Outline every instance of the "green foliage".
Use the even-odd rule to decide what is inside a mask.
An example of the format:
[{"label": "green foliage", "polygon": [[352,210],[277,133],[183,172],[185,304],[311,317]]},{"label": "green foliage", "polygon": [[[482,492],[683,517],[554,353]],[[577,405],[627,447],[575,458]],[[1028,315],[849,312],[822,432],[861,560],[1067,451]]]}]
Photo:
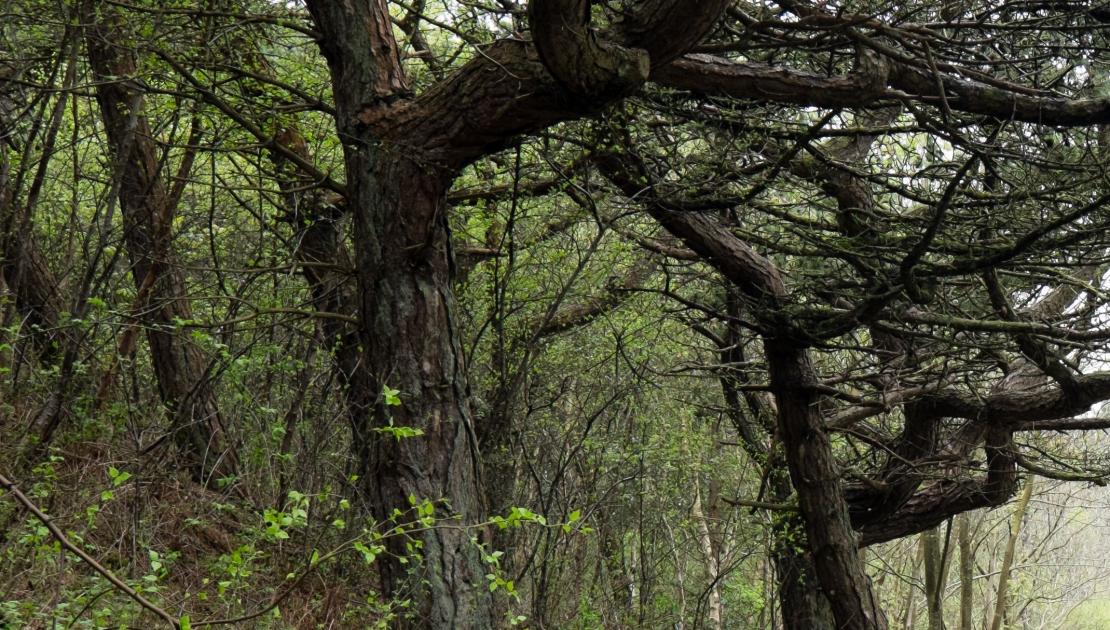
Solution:
[{"label": "green foliage", "polygon": [[[367,140],[368,126],[337,133],[330,71],[303,3],[231,0],[210,11],[191,1],[96,3],[98,15],[121,15],[115,51],[136,57],[135,71],[92,73],[81,2],[7,2],[0,30],[0,74],[0,231],[0,264],[10,271],[14,243],[41,253],[19,272],[45,268],[57,294],[28,300],[6,273],[0,294],[0,462],[71,540],[188,627],[277,605],[243,627],[387,627],[417,616],[434,534],[462,529],[507,626],[570,628],[707,626],[704,601],[718,596],[727,628],[768,627],[776,588],[772,555],[812,553],[798,513],[730,506],[732,497],[794,507],[762,342],[770,329],[808,349],[826,418],[850,408],[876,413],[831,434],[840,476],[852,490],[884,485],[909,408],[897,387],[947,387],[968,405],[989,399],[1028,352],[982,287],[995,271],[1018,323],[1040,326],[1033,337],[1073,372],[1103,363],[1105,296],[1099,285],[1110,219],[1103,204],[1063,221],[1105,192],[1104,143],[1097,126],[1049,125],[963,112],[971,93],[946,88],[946,100],[887,84],[867,108],[798,107],[788,89],[752,89],[741,100],[650,84],[604,109],[543,90],[479,110],[453,109],[441,121],[460,134],[484,128],[473,146],[509,148],[475,160],[449,183],[443,147]],[[740,2],[703,46],[729,62],[767,64],[782,76],[857,78],[861,41],[900,64],[990,86],[1024,85],[1021,98],[1106,96],[1105,26],[1096,8],[1011,6],[950,19],[953,3],[837,3],[835,15],[804,17],[793,7]],[[0,494],[0,627],[151,627],[153,618],[62,549],[45,526]],[[532,40],[523,3],[389,3],[407,87],[383,109],[412,112],[410,99],[466,65]],[[161,180],[147,192],[172,191],[181,199],[155,218],[169,239],[154,252],[135,253],[136,220],[118,194],[138,168],[114,154],[95,94],[102,84],[135,90],[135,142],[148,140]],[[707,219],[777,271],[788,291],[780,301],[751,296],[658,219],[657,202]],[[428,317],[449,327],[451,356],[412,356],[352,377],[376,343],[422,344],[419,327],[371,338],[358,304],[418,298],[441,309]],[[451,195],[424,227],[415,206],[356,190],[346,165],[374,161],[415,166]],[[1105,469],[1098,438],[1026,434],[1017,448],[1068,470]],[[557,109],[571,102],[591,117],[504,139],[481,123],[535,100]],[[916,551],[895,542],[872,567],[884,600],[902,603]],[[964,179],[920,262],[903,274],[906,252],[921,240],[953,175],[973,153],[982,160]],[[921,490],[951,476],[977,483],[982,443],[962,462],[924,458]],[[1013,577],[1012,595],[1040,615],[1052,608],[1043,576],[1031,565]],[[393,295],[355,277],[384,252],[382,273],[414,273],[415,280]],[[644,161],[625,191],[588,155],[593,151]],[[604,38],[636,3],[590,3],[592,37]],[[209,461],[234,455],[236,472],[197,484],[187,460],[199,452]],[[194,356],[201,375],[172,401],[161,372]],[[1058,286],[1072,291],[1073,305],[1055,316],[1019,312]],[[390,228],[420,242],[362,240],[379,205],[389,206]],[[174,285],[176,298],[157,297],[133,271],[144,261],[174,271],[155,286]],[[431,490],[469,478],[486,481],[466,508]],[[1066,628],[1110,625],[1100,599],[1073,611]],[[208,421],[219,423],[226,444],[191,444],[181,430]],[[378,496],[394,468],[442,477]],[[388,563],[408,578],[396,596],[377,592],[377,570]],[[448,399],[466,421],[443,432],[444,417],[419,412]],[[292,164],[279,139],[295,129],[309,173]],[[531,84],[518,67],[497,68],[498,91]],[[1070,528],[1098,524],[1105,511],[1095,506],[1067,521]],[[77,37],[74,87],[65,87],[69,37]],[[945,417],[937,426],[938,445],[959,430],[962,419]],[[192,405],[200,386],[211,387],[218,412]],[[455,285],[433,287],[422,274],[450,268]],[[915,345],[904,357],[883,346],[885,333]],[[32,307],[54,306],[57,321],[41,322]],[[162,310],[182,303],[188,315],[159,320]],[[848,322],[841,333],[821,338],[830,321]],[[865,144],[870,150],[845,159],[843,146]],[[47,138],[56,104],[60,113],[53,144]],[[168,337],[182,345],[156,357]],[[443,103],[468,92],[434,92]],[[408,194],[412,181],[385,182]]]},{"label": "green foliage", "polygon": [[1094,599],[1082,603],[1073,609],[1068,616],[1065,623],[1070,630],[1097,630],[1108,627],[1110,623],[1110,600],[1102,599]]}]

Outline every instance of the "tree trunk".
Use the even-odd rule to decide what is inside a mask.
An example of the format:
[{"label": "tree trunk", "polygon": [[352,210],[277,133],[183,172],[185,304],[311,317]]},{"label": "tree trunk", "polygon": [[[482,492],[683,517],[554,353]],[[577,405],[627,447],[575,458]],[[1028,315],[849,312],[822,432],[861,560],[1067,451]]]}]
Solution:
[{"label": "tree trunk", "polygon": [[[768,448],[769,434],[774,425],[774,405],[757,394],[744,387],[750,380],[737,366],[745,364],[742,298],[738,288],[730,287],[726,291],[726,307],[729,318],[726,324],[725,346],[721,348],[719,358],[722,370],[720,378],[728,415],[741,438],[745,449],[754,462],[767,468],[768,494],[771,501],[781,503],[789,501],[794,491],[780,454]],[[805,525],[797,514],[786,513],[775,517],[772,527],[772,557],[784,630],[834,630],[835,624],[830,605],[819,585],[811,556],[798,542]],[[748,413],[743,409],[742,399],[747,403]]]},{"label": "tree trunk", "polygon": [[999,573],[999,579],[993,616],[990,626],[990,630],[1002,630],[1008,599],[1007,594],[1016,547],[1020,534],[1021,527],[1030,502],[1034,487],[1034,478],[1030,476],[1014,508],[1010,526],[1010,533],[1008,538],[1002,563]]},{"label": "tree trunk", "polygon": [[813,367],[805,351],[781,339],[767,338],[764,344],[771,380],[771,389],[778,407],[779,428],[793,485],[797,492],[800,510],[804,520],[808,547],[813,553],[816,572],[839,627],[844,630],[885,630],[887,623],[864,568],[849,518],[847,505],[840,491],[840,481],[830,442],[818,406],[817,383]]},{"label": "tree trunk", "polygon": [[[811,553],[803,543],[805,524],[800,515],[788,512],[775,517],[772,526],[772,560],[774,565],[783,630],[836,630],[836,624],[831,606],[818,580]],[[779,464],[769,474],[769,498],[775,502],[787,502],[793,494],[788,472]]]},{"label": "tree trunk", "polygon": [[[915,595],[916,587],[912,584],[908,584],[906,589],[904,611],[902,618],[902,626],[904,630],[914,630],[916,622],[916,612]],[[919,563],[923,558],[923,554],[920,549],[914,557],[914,561],[911,566],[910,580],[916,580]]]},{"label": "tree trunk", "polygon": [[927,605],[928,621],[929,630],[944,630],[943,603],[943,594],[947,580],[948,558],[948,549],[946,543],[942,548],[938,528],[934,528],[920,534],[920,541],[924,563],[925,577],[925,592]]},{"label": "tree trunk", "polygon": [[[424,562],[408,576],[410,566],[383,556],[381,570],[385,593],[400,593],[404,586],[425,592],[413,628],[490,628],[490,599],[479,549],[470,541],[474,533],[461,527],[479,522],[484,514],[476,440],[467,401],[462,351],[456,331],[455,307],[451,284],[453,266],[445,213],[447,180],[410,161],[356,150],[347,151],[348,205],[354,219],[363,367],[353,384],[369,408],[372,426],[365,427],[357,439],[366,439],[361,489],[375,518],[388,519],[395,509],[408,507],[411,498],[437,502],[438,527],[420,535]],[[398,439],[378,429],[390,426],[420,428],[422,435]],[[400,391],[401,404],[390,406],[382,395],[385,386]],[[393,553],[406,556],[404,541],[398,536],[391,540]]]},{"label": "tree trunk", "polygon": [[[67,31],[66,41],[60,53],[67,59],[63,82],[58,88],[61,92],[47,116],[33,126],[44,133],[41,137],[34,132],[16,142],[0,142],[0,277],[12,295],[15,308],[21,318],[21,327],[26,327],[32,348],[43,366],[54,366],[64,360],[64,351],[79,346],[83,339],[62,315],[68,311],[68,305],[40,247],[34,231],[34,213],[49,172],[47,167],[54,155],[57,136],[62,124],[65,105],[69,99],[68,92],[76,80],[78,36]],[[17,133],[13,114],[20,110],[19,100],[28,97],[17,86],[14,90],[0,93],[0,128],[8,128],[13,136]],[[32,157],[32,146],[40,149],[37,163]],[[12,149],[17,153],[17,167],[13,173]],[[19,192],[29,178],[30,183],[21,199]],[[23,149],[22,156],[15,146]],[[41,433],[35,428],[32,433]]]},{"label": "tree trunk", "polygon": [[779,600],[784,630],[834,630],[836,626],[829,601],[817,582],[815,571],[811,560],[804,551],[789,543],[785,543],[775,550],[773,557],[779,591]]},{"label": "tree trunk", "polygon": [[[840,629],[886,629],[886,622],[859,554],[830,440],[820,411],[817,376],[805,349],[789,337],[797,332],[773,323],[761,332],[770,378],[770,388],[777,410],[778,430],[805,527],[808,548],[812,553],[815,570]],[[596,154],[595,162],[603,173],[630,198],[640,198],[646,209],[662,226],[713,265],[752,303],[755,312],[764,307],[773,312],[787,296],[787,287],[777,266],[704,214],[672,210],[664,200],[650,198],[643,183],[653,181],[653,176],[637,155]]]},{"label": "tree trunk", "polygon": [[[707,593],[709,626],[717,630],[721,630],[723,626],[723,608],[722,587],[724,579],[720,571],[720,558],[714,546],[710,528],[710,520],[702,504],[700,485],[696,471],[692,480],[694,497],[691,509],[691,513],[697,533],[697,537],[705,562],[706,574],[709,584]],[[683,451],[687,451],[684,441]]]},{"label": "tree trunk", "polygon": [[957,534],[960,556],[960,565],[959,569],[960,581],[960,621],[959,630],[972,630],[972,619],[974,603],[973,580],[974,557],[969,529],[969,513],[962,513],[957,518]]},{"label": "tree trunk", "polygon": [[[359,456],[368,472],[362,480],[373,514],[383,519],[413,498],[443,501],[460,522],[422,534],[424,558],[417,580],[420,628],[482,628],[491,626],[490,599],[480,555],[463,526],[479,522],[484,512],[478,443],[472,426],[451,281],[454,269],[447,222],[446,188],[468,163],[508,145],[516,137],[595,110],[646,82],[651,63],[666,64],[693,46],[714,26],[728,3],[724,0],[643,3],[634,16],[642,27],[613,33],[628,47],[645,46],[617,65],[605,54],[615,47],[589,46],[589,4],[581,1],[530,3],[534,46],[519,39],[504,40],[412,99],[386,1],[340,2],[309,0],[305,3],[320,33],[317,41],[330,69],[337,130],[343,142],[346,167],[346,202],[354,221],[362,361],[352,386],[370,410],[366,453]],[[394,594],[405,579],[405,566],[390,557],[382,562],[383,590]],[[423,435],[397,440],[380,431],[391,424],[422,429]],[[389,406],[382,394],[385,386],[401,391],[401,406]]]},{"label": "tree trunk", "polygon": [[975,569],[975,558],[971,549],[971,536],[968,522],[970,518],[967,511],[956,518],[956,535],[960,548],[960,630],[971,630],[971,616],[972,610],[975,605],[975,593],[972,589],[972,574]]},{"label": "tree trunk", "polygon": [[174,442],[187,459],[193,479],[208,484],[235,471],[235,453],[227,447],[213,385],[202,352],[177,330],[180,322],[192,320],[192,311],[186,296],[183,273],[176,267],[170,227],[177,202],[165,183],[149,123],[142,112],[142,95],[123,78],[135,75],[136,64],[130,53],[118,44],[125,39],[120,17],[106,10],[99,14],[91,5],[86,5],[88,58],[97,82],[95,90],[118,178],[118,196],[123,216],[124,236],[141,310],[160,396],[169,411]]}]

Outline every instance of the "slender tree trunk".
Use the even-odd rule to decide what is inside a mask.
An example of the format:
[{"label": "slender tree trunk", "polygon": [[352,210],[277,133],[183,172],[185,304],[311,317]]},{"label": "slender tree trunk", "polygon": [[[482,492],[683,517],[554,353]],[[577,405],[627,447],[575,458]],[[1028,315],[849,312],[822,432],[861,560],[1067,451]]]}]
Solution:
[{"label": "slender tree trunk", "polygon": [[674,531],[664,515],[660,516],[668,535],[668,542],[671,547],[675,570],[675,579],[678,602],[678,619],[674,625],[674,630],[684,630],[687,617],[686,574],[685,559],[680,552],[682,546],[674,535]]},{"label": "slender tree trunk", "polygon": [[1008,591],[1011,571],[1022,524],[1033,493],[1035,478],[1031,476],[1027,481],[1023,490],[1014,508],[1011,519],[1010,530],[999,574],[999,579],[993,616],[990,626],[990,630],[1002,630],[1008,603]]},{"label": "slender tree trunk", "polygon": [[929,630],[944,630],[943,601],[943,595],[947,581],[948,559],[948,552],[947,545],[942,546],[940,539],[938,528],[934,528],[920,534],[920,542],[923,556],[925,573],[925,592],[926,596]]},{"label": "slender tree trunk", "polygon": [[34,238],[17,239],[13,238],[0,238],[4,259],[0,261],[0,272],[11,293],[16,311],[20,317],[22,325],[28,329],[30,341],[40,362],[44,365],[53,365],[57,360],[69,334],[69,329],[62,326],[61,314],[64,310],[64,305],[55,280]]},{"label": "slender tree trunk", "polygon": [[603,523],[598,533],[599,543],[599,570],[604,576],[608,593],[607,605],[599,606],[607,627],[624,627],[630,625],[634,615],[635,579],[625,560],[626,553],[623,540],[617,537],[620,532],[614,532],[610,523]]},{"label": "slender tree trunk", "polygon": [[924,555],[922,547],[918,546],[916,551],[911,561],[905,591],[904,604],[901,616],[902,622],[902,626],[904,630],[913,630],[915,624],[916,616],[915,596],[916,586],[912,583],[916,580],[919,568],[922,563]]},{"label": "slender tree trunk", "polygon": [[186,458],[195,480],[208,483],[235,471],[235,453],[227,446],[215,393],[204,358],[199,349],[177,330],[180,322],[192,320],[192,309],[186,297],[183,273],[176,267],[170,228],[177,201],[166,184],[149,124],[142,112],[142,95],[125,80],[136,72],[136,64],[130,53],[119,44],[126,39],[120,17],[105,9],[100,12],[88,3],[85,17],[90,26],[87,35],[89,61],[97,81],[95,90],[110,147],[118,172],[118,195],[123,217],[125,242],[147,332],[147,338],[161,399],[169,411],[174,442]]},{"label": "slender tree trunk", "polygon": [[960,621],[959,630],[971,630],[974,602],[973,579],[974,557],[969,527],[969,513],[963,513],[957,517],[957,536],[960,555],[960,565],[959,569],[960,581]]},{"label": "slender tree trunk", "polygon": [[705,561],[707,578],[710,583],[708,587],[708,614],[710,626],[717,630],[723,629],[723,606],[719,558],[714,547],[709,526],[709,519],[702,504],[700,486],[696,472],[693,479],[694,498],[691,510],[697,532],[698,541]]},{"label": "slender tree trunk", "polygon": [[[326,188],[319,173],[307,172],[305,166],[314,164],[314,157],[302,132],[299,119],[293,115],[277,115],[274,108],[263,108],[257,119],[242,121],[256,130],[261,139],[273,139],[268,153],[275,170],[283,204],[281,219],[292,227],[291,252],[309,288],[313,306],[321,316],[316,320],[321,345],[332,357],[334,370],[343,389],[358,474],[365,475],[369,461],[368,408],[363,394],[352,387],[360,363],[357,328],[348,318],[355,318],[357,307],[346,269],[352,266],[341,225],[345,214],[345,199],[335,191]],[[277,80],[275,70],[259,49],[257,39],[245,36],[236,38],[221,52],[231,58],[241,58],[247,70],[267,80]],[[244,97],[266,95],[264,83],[255,78],[244,78],[237,82]],[[213,92],[201,92],[200,97],[219,107],[228,107]],[[230,10],[224,2],[213,2],[214,9]],[[190,82],[197,83],[196,77],[189,77]],[[186,74],[187,70],[180,68],[179,73]]]},{"label": "slender tree trunk", "polygon": [[[271,160],[281,176],[279,182],[283,195],[285,217],[295,229],[293,257],[301,266],[301,274],[308,284],[314,308],[324,315],[317,322],[324,349],[332,356],[333,366],[343,390],[347,419],[351,429],[357,474],[364,477],[368,473],[370,438],[367,432],[369,407],[365,392],[358,391],[355,373],[360,367],[357,326],[340,317],[356,315],[357,307],[347,276],[339,269],[352,266],[340,225],[344,211],[339,205],[346,202],[337,196],[316,188],[311,178],[297,172],[294,166],[277,151],[271,151]],[[278,144],[310,163],[313,159],[297,124],[286,121],[274,136]],[[273,72],[259,55],[256,70],[268,77]]]}]

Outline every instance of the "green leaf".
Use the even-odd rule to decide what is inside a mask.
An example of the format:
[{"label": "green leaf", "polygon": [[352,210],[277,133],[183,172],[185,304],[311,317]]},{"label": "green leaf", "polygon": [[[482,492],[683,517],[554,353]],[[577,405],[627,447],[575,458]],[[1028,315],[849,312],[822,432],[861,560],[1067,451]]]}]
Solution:
[{"label": "green leaf", "polygon": [[386,405],[393,406],[400,406],[402,403],[400,397],[399,398],[400,391],[392,388],[386,385],[383,385],[382,394],[384,398]]},{"label": "green leaf", "polygon": [[133,476],[129,473],[110,466],[108,470],[108,474],[113,486],[117,488]]},{"label": "green leaf", "polygon": [[183,615],[180,619],[178,623],[180,630],[191,630],[191,623],[189,615]]},{"label": "green leaf", "polygon": [[377,545],[367,545],[359,541],[355,541],[352,546],[356,550],[362,554],[366,564],[370,564],[374,562],[376,558],[384,549],[384,547]]}]

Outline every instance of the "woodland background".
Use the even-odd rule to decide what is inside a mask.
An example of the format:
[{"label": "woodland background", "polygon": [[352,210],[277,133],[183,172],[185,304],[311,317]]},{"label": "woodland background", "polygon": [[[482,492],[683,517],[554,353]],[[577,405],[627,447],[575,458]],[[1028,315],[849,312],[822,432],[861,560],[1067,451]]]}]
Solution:
[{"label": "woodland background", "polygon": [[0,11],[0,628],[388,628],[1076,628],[1110,628],[1106,415],[1110,198],[1106,167],[1110,141],[1109,4],[1068,0],[734,1],[438,0],[10,0]]}]

